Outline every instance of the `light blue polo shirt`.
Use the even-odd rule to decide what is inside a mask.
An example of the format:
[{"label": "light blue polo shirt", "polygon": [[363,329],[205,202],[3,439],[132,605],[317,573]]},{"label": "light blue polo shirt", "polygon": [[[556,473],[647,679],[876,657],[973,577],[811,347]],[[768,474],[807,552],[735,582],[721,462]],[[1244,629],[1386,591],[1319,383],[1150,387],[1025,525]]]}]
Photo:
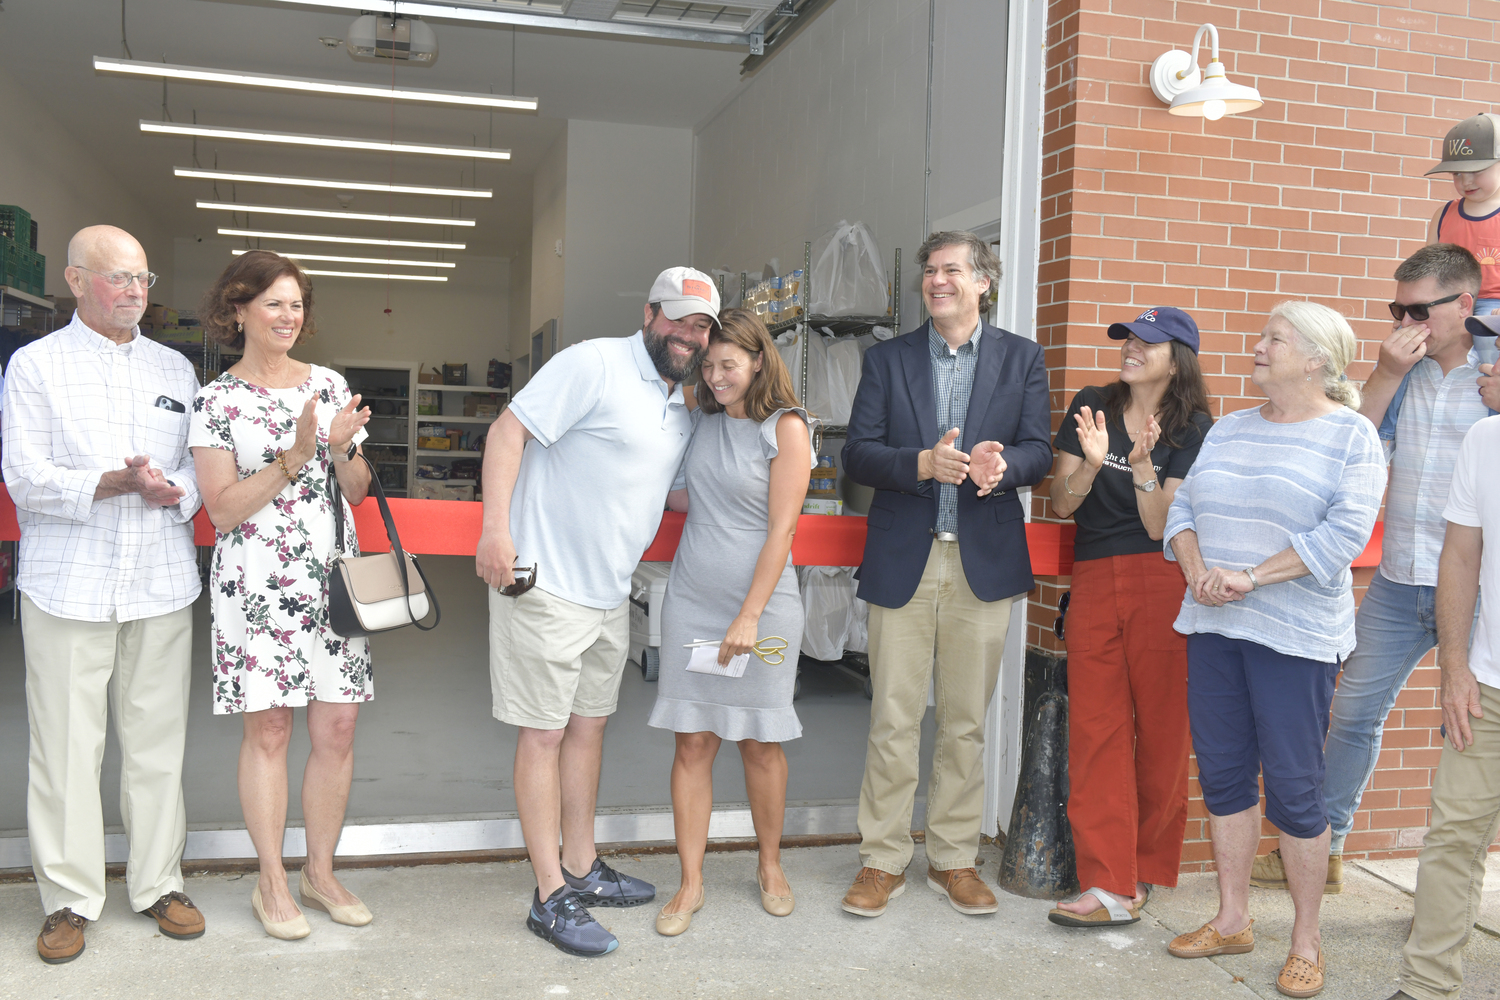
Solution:
[{"label": "light blue polo shirt", "polygon": [[547,362],[517,394],[509,409],[536,439],[525,446],[511,505],[510,526],[520,566],[538,565],[536,587],[573,603],[599,609],[615,608],[627,600],[632,572],[657,532],[669,490],[690,442],[692,424],[680,384],[670,391],[646,351],[641,331],[630,337],[592,340],[569,347]]}]

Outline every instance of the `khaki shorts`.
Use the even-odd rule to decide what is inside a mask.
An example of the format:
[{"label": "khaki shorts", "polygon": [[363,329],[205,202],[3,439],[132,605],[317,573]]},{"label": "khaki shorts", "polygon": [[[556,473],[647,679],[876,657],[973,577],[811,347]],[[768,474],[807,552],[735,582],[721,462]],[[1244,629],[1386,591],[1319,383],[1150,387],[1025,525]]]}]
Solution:
[{"label": "khaki shorts", "polygon": [[534,587],[515,599],[489,589],[490,631],[490,664],[494,717],[504,723],[536,729],[553,730],[565,727],[571,714],[587,717],[605,717],[615,712],[627,653],[629,629],[628,601],[613,609],[602,610],[578,605]]}]

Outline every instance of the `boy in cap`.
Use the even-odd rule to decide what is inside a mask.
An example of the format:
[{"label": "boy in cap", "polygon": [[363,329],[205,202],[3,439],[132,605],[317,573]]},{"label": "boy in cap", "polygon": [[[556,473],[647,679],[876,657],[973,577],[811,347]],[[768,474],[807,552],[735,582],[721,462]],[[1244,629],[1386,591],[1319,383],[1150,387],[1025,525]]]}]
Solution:
[{"label": "boy in cap", "polygon": [[1500,312],[1500,114],[1482,113],[1461,121],[1447,132],[1443,142],[1441,162],[1426,172],[1426,176],[1449,173],[1459,197],[1438,208],[1429,225],[1427,243],[1454,243],[1470,251],[1481,264],[1482,284],[1480,293],[1474,304],[1475,316]]},{"label": "boy in cap", "polygon": [[588,340],[561,352],[536,373],[489,429],[484,470],[484,521],[475,570],[489,585],[491,679],[494,717],[519,728],[513,783],[519,817],[538,886],[526,922],[531,931],[567,953],[583,956],[605,955],[618,947],[618,940],[589,914],[587,906],[634,906],[654,899],[654,886],[615,871],[596,856],[593,832],[605,723],[616,706],[628,645],[628,592],[632,572],[654,536],[693,428],[680,384],[697,373],[719,311],[719,292],[707,274],[677,266],[660,273],[648,297],[642,329],[630,337]]}]

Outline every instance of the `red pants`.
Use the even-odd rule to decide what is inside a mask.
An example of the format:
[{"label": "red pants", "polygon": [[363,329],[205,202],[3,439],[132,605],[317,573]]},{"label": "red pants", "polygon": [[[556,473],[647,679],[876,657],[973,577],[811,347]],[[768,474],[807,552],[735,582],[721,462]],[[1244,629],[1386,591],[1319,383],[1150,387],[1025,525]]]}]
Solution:
[{"label": "red pants", "polygon": [[1170,887],[1177,884],[1187,813],[1189,755],[1191,746],[1187,706],[1187,639],[1172,629],[1186,585],[1176,565],[1155,552],[1075,562],[1065,629],[1069,702],[1069,818],[1075,844],[1079,882],[1084,890],[1096,886],[1123,896],[1135,896],[1137,881]]}]

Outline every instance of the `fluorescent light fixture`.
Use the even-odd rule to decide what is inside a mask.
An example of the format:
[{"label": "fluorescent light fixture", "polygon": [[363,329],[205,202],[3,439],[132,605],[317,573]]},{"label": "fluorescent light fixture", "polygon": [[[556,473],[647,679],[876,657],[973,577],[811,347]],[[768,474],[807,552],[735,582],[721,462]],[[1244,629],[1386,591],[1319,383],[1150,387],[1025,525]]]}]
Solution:
[{"label": "fluorescent light fixture", "polygon": [[[444,268],[454,268],[456,264],[449,262],[429,261],[405,259],[385,259],[287,252],[277,251],[281,256],[299,260],[307,260],[324,262],[370,264],[375,265]],[[238,256],[253,251],[242,249],[234,249],[231,254]]]},{"label": "fluorescent light fixture", "polygon": [[230,228],[218,228],[217,233],[221,235],[263,239],[334,243],[428,249],[465,250],[466,243],[415,241],[299,233],[272,232]]},{"label": "fluorescent light fixture", "polygon": [[233,202],[197,201],[195,206],[202,209],[277,215],[318,218],[329,218],[398,223],[469,227],[475,226],[475,220],[452,218],[391,215],[259,205]]},{"label": "fluorescent light fixture", "polygon": [[93,61],[96,72],[302,92],[323,96],[359,97],[420,103],[477,107],[499,110],[537,111],[537,98],[416,89],[312,79],[100,57],[96,56]]},{"label": "fluorescent light fixture", "polygon": [[446,275],[421,275],[386,273],[337,271],[304,269],[305,273],[309,275],[375,279],[444,282],[449,280]]},{"label": "fluorescent light fixture", "polygon": [[396,194],[427,195],[447,197],[488,199],[493,197],[493,190],[455,187],[440,187],[285,176],[183,168],[174,168],[174,176],[188,178],[243,183],[260,183],[274,185],[306,187],[342,191],[368,191]]},{"label": "fluorescent light fixture", "polygon": [[476,147],[453,147],[422,143],[405,143],[247,129],[220,127],[208,127],[140,120],[139,127],[143,132],[194,137],[334,148],[433,155],[472,159],[507,160],[511,158],[511,150]]}]

